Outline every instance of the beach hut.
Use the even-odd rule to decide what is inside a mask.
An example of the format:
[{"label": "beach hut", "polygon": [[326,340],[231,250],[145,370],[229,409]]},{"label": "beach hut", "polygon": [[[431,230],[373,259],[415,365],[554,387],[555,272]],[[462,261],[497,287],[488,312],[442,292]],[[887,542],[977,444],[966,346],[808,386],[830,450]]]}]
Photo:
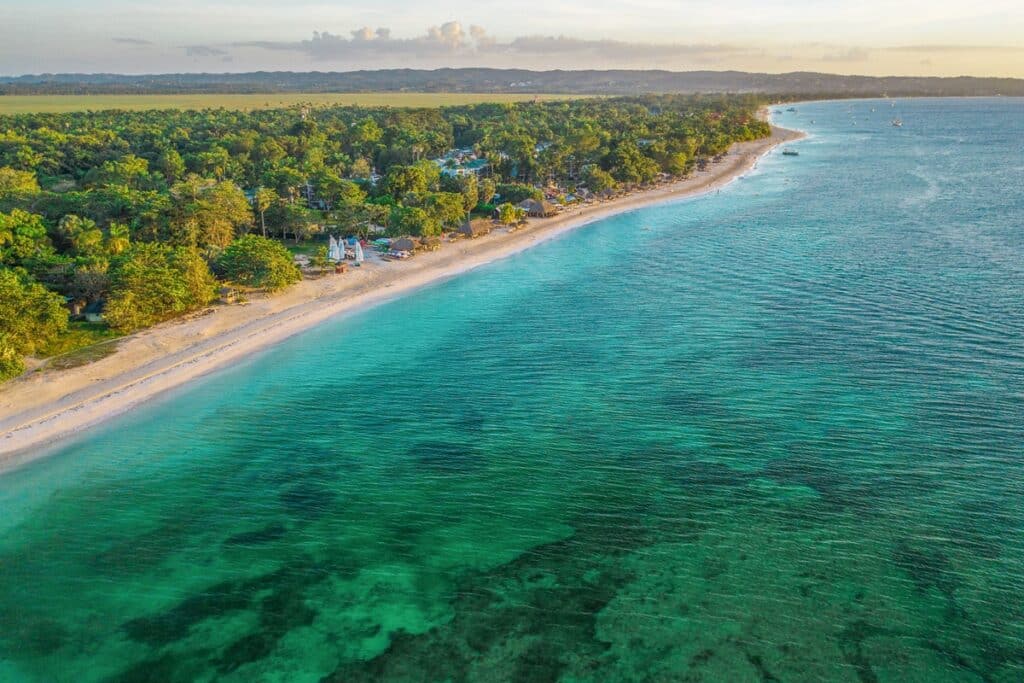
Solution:
[{"label": "beach hut", "polygon": [[473,238],[488,234],[491,230],[491,223],[482,219],[481,221],[468,221],[464,223],[457,229],[457,233],[465,237]]},{"label": "beach hut", "polygon": [[547,217],[555,215],[558,211],[557,206],[546,200],[542,200],[526,199],[519,203],[518,207],[526,211],[527,215],[531,217]]},{"label": "beach hut", "polygon": [[389,248],[393,251],[401,251],[412,252],[418,245],[411,237],[403,237],[392,241]]}]

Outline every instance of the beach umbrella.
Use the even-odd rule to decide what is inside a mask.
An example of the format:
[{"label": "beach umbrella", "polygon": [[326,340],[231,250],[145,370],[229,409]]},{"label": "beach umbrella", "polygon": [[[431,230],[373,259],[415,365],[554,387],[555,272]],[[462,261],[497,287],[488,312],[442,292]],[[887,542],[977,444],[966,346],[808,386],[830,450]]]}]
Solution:
[{"label": "beach umbrella", "polygon": [[354,249],[355,253],[355,262],[358,264],[362,263],[364,259],[364,255],[363,250],[360,243],[356,240]]}]

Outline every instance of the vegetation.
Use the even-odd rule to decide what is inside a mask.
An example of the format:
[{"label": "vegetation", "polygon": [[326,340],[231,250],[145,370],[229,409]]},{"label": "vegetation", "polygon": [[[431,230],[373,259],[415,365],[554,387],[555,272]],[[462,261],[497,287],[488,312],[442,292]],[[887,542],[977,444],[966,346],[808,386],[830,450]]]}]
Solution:
[{"label": "vegetation", "polygon": [[[214,298],[216,276],[239,285],[277,290],[301,277],[283,243],[303,244],[329,230],[366,237],[374,232],[432,238],[467,221],[473,215],[492,215],[512,225],[523,217],[518,202],[551,194],[580,196],[643,185],[663,175],[685,175],[703,160],[725,152],[732,143],[767,135],[769,126],[756,117],[756,97],[654,97],[473,104],[443,108],[297,107],[244,112],[225,110],[108,111],[0,116],[0,267],[10,310],[0,321],[5,377],[18,371],[21,356],[53,344],[67,326],[63,303],[75,310],[105,301],[105,318],[115,332],[126,333],[205,306]],[[323,268],[322,241],[305,250]],[[12,319],[19,306],[33,308],[33,315]],[[457,168],[464,158],[472,159],[472,173]]]},{"label": "vegetation", "polygon": [[[456,94],[471,93],[503,93],[521,97],[528,93],[573,93],[585,95],[633,95],[644,93],[771,93],[774,99],[787,94],[800,99],[818,98],[902,96],[1024,96],[1024,79],[1003,78],[891,76],[887,77],[853,76],[807,72],[775,74],[724,71],[608,70],[572,71],[568,70],[534,71],[522,69],[448,68],[435,70],[385,69],[370,71],[286,73],[279,72],[121,75],[113,74],[44,74],[0,78],[0,95],[108,93],[112,94],[201,93],[276,93],[254,95],[259,101],[286,102],[282,93],[356,93],[360,96],[381,97],[402,93]],[[423,106],[408,101],[408,106]]]},{"label": "vegetation", "polygon": [[110,286],[105,315],[111,327],[122,332],[130,332],[196,309],[209,303],[215,296],[215,282],[207,264],[193,248],[154,243],[142,243],[135,246],[112,261],[110,267]]},{"label": "vegetation", "polygon": [[24,370],[23,356],[34,353],[40,346],[52,341],[66,329],[68,321],[62,298],[30,279],[25,272],[8,269],[0,269],[0,380],[15,376]]},{"label": "vegetation", "polygon": [[575,96],[554,94],[540,95],[521,93],[464,93],[372,92],[350,93],[237,93],[139,94],[137,89],[133,94],[13,94],[0,97],[0,114],[64,113],[109,110],[135,111],[169,109],[186,109],[199,110],[217,108],[245,111],[290,107],[298,105],[320,106],[409,107],[430,107],[453,106],[486,102],[509,102],[564,99]]},{"label": "vegetation", "polygon": [[[275,291],[301,280],[301,273],[294,263],[291,253],[278,242],[258,235],[247,235],[238,239],[222,252],[217,261],[217,267],[226,279],[239,285]],[[320,249],[316,253],[318,264],[321,268],[326,265],[326,248],[322,256],[323,263],[319,263]]]}]

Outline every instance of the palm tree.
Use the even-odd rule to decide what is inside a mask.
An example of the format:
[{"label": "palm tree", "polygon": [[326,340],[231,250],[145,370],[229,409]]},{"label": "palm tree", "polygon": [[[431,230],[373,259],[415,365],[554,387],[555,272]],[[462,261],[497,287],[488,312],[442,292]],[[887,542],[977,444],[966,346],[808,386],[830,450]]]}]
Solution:
[{"label": "palm tree", "polygon": [[265,221],[265,211],[272,206],[277,197],[276,193],[271,188],[261,188],[255,193],[254,200],[254,206],[259,215],[262,234],[263,237],[267,237]]},{"label": "palm tree", "polygon": [[108,234],[106,242],[106,247],[109,254],[116,255],[123,253],[130,246],[130,231],[127,225],[119,223],[111,223],[108,230]]}]

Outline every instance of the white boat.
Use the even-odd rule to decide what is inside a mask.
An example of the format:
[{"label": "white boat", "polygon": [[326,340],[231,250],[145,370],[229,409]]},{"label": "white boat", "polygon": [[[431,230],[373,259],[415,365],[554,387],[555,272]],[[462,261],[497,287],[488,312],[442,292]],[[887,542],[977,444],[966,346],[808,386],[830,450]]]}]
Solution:
[{"label": "white boat", "polygon": [[894,127],[902,127],[903,123],[901,119],[897,117],[892,120],[891,125]]}]

